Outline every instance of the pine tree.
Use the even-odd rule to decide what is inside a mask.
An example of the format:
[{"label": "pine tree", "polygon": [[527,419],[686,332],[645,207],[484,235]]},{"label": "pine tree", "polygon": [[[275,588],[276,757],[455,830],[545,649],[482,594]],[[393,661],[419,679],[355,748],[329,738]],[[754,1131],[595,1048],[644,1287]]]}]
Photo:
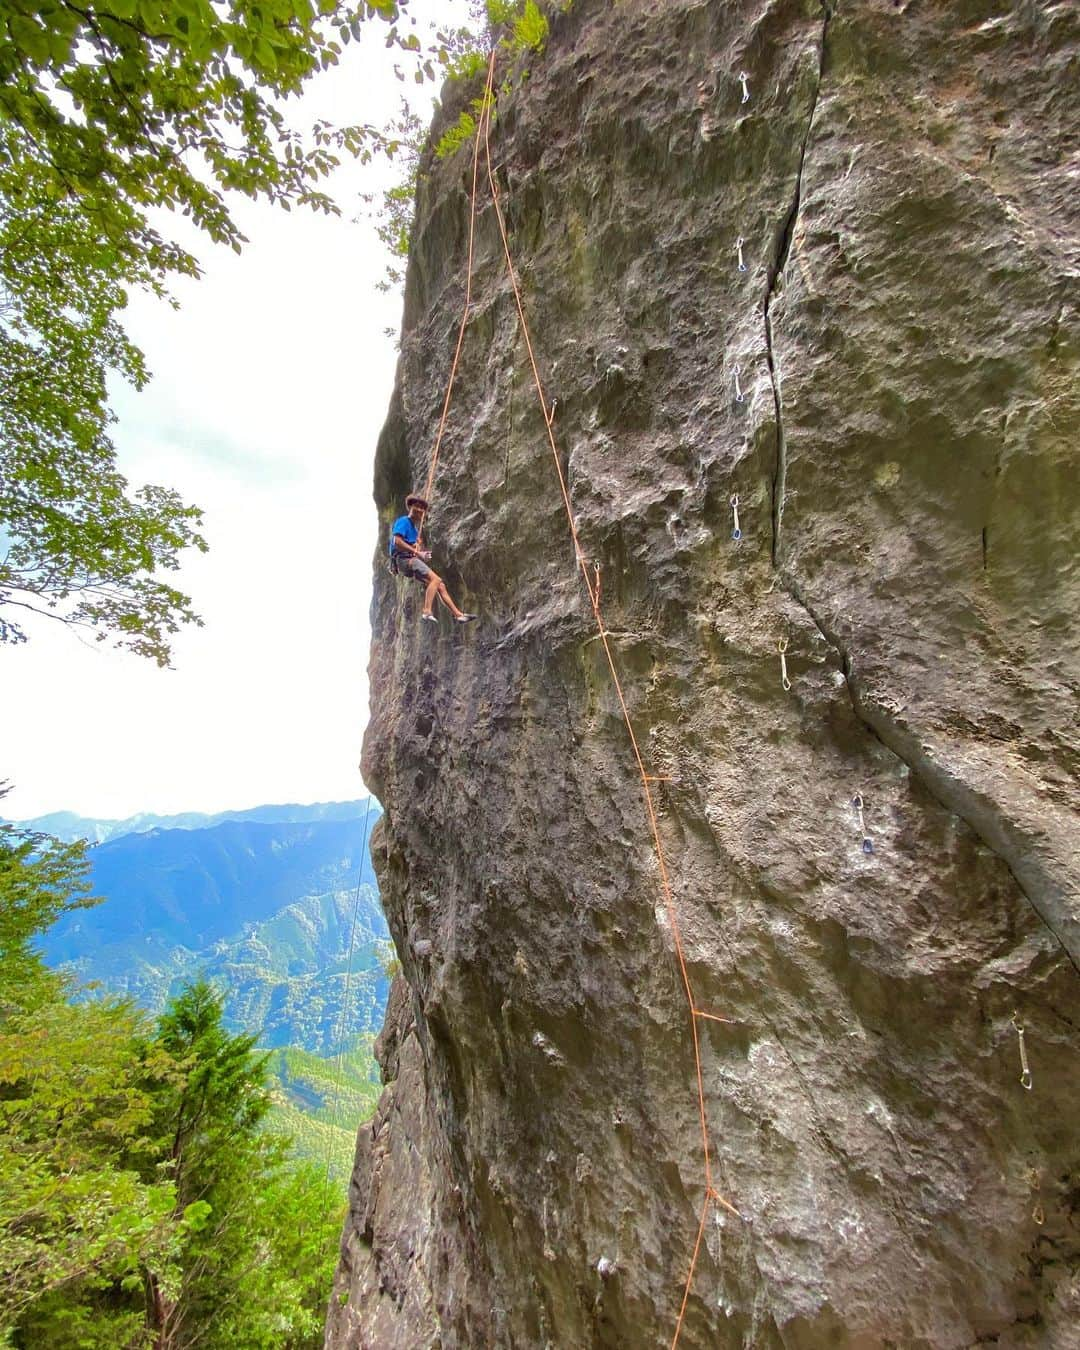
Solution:
[{"label": "pine tree", "polygon": [[83,851],[0,827],[0,1269],[0,1345],[75,1350],[301,1350],[321,1344],[321,1322],[342,1216],[340,1207],[330,1204],[317,1169],[292,1163],[289,1140],[266,1128],[272,1100],[267,1081],[267,1055],[256,1052],[252,1036],[231,1034],[223,1025],[221,997],[205,982],[183,989],[155,1024],[123,1000],[74,1000],[70,984],[44,967],[32,944],[36,934],[67,909],[87,902]]}]

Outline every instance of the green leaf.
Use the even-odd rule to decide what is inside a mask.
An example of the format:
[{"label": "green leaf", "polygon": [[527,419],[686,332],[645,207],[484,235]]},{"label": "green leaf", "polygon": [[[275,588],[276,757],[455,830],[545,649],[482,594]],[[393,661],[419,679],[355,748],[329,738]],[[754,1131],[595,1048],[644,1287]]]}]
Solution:
[{"label": "green leaf", "polygon": [[68,35],[59,31],[53,31],[48,34],[48,42],[50,63],[56,66],[64,64],[71,56],[72,38]]},{"label": "green leaf", "polygon": [[197,1232],[204,1228],[212,1211],[212,1206],[204,1200],[198,1200],[187,1204],[183,1211],[183,1223],[190,1231]]},{"label": "green leaf", "polygon": [[261,36],[257,36],[254,40],[254,52],[263,68],[272,71],[276,71],[278,66],[276,53],[273,47],[267,39]]},{"label": "green leaf", "polygon": [[50,58],[50,44],[45,29],[32,19],[22,15],[15,14],[10,16],[8,23],[9,30],[18,48],[38,66],[46,65]]}]

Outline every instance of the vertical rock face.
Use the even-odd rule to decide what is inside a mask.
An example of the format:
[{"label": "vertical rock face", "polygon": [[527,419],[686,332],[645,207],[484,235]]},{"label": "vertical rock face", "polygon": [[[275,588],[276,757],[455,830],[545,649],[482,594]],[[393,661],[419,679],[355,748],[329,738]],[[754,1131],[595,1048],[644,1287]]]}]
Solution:
[{"label": "vertical rock face", "polygon": [[[602,566],[603,612],[656,795],[679,927],[698,1006],[732,1022],[699,1022],[713,1183],[742,1217],[710,1204],[679,1342],[683,1347],[1066,1347],[1080,1344],[1080,889],[1076,827],[1078,295],[1080,12],[1075,4],[845,0],[826,9],[792,0],[576,0],[527,74],[500,95],[492,154],[584,552]],[[652,1347],[672,1342],[705,1195],[692,1032],[636,768],[578,571],[487,192],[481,192],[473,309],[428,524],[437,568],[482,622],[465,631],[418,623],[420,592],[377,571],[366,779],[386,806],[374,856],[402,967],[382,1041],[384,1101],[361,1137],[326,1344],[336,1347]],[[385,522],[424,480],[462,305],[471,157],[466,150],[432,168],[418,208],[398,385],[378,452],[376,494]],[[1017,1026],[1023,1026],[1033,1087],[1023,1089]]]}]

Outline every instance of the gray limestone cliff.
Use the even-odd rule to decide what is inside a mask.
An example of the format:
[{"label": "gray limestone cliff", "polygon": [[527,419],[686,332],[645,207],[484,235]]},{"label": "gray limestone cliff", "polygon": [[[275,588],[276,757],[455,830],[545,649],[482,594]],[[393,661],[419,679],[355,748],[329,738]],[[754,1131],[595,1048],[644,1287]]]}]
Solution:
[{"label": "gray limestone cliff", "polygon": [[[1080,1345],[1080,855],[1077,835],[1080,353],[1080,6],[1043,0],[579,0],[553,20],[545,52],[508,76],[491,136],[496,172],[584,552],[602,567],[604,615],[655,790],[681,937],[699,1006],[733,1021],[700,1024],[714,1182],[742,1217],[710,1206],[680,1347],[1070,1347]],[[572,546],[487,190],[481,192],[472,311],[429,523],[435,565],[481,622],[465,630],[419,623],[420,592],[377,568],[366,779],[386,807],[373,853],[402,969],[379,1045],[386,1087],[375,1120],[362,1127],[326,1344],[333,1347],[632,1348],[671,1345],[705,1194],[691,1028],[638,777]],[[397,387],[378,451],[375,499],[386,524],[425,477],[462,306],[472,156],[466,148],[429,168],[418,202]],[[1020,1025],[1033,1086],[1021,1086]],[[450,118],[476,88],[451,92]]]}]

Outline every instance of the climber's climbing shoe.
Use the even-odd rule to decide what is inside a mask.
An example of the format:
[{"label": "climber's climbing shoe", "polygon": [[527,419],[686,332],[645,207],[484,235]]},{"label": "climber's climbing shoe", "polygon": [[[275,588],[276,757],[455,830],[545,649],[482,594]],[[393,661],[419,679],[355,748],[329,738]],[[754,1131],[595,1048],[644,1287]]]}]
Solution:
[{"label": "climber's climbing shoe", "polygon": [[455,621],[460,624],[466,624],[476,620],[479,616],[469,613],[464,613],[455,617]]},{"label": "climber's climbing shoe", "polygon": [[437,617],[432,613],[423,613],[421,617],[422,620],[436,624],[438,623]]}]

